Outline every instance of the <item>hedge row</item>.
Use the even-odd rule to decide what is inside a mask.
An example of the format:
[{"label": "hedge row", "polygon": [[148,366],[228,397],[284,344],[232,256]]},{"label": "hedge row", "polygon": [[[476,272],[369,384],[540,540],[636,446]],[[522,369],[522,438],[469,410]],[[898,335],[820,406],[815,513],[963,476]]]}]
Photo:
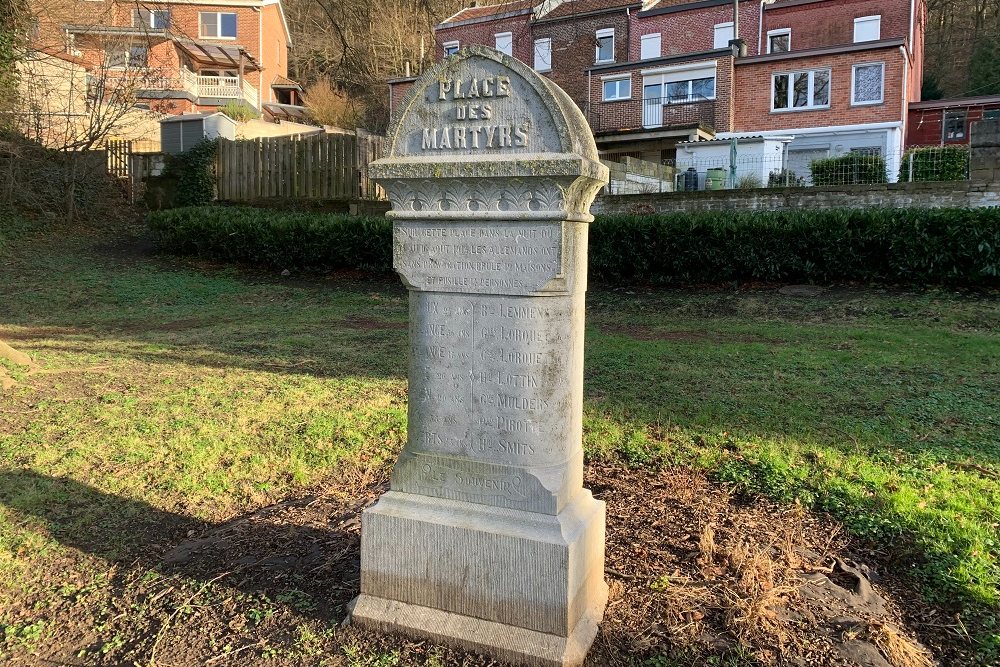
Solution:
[{"label": "hedge row", "polygon": [[[799,210],[603,216],[590,227],[590,273],[595,279],[609,283],[697,284],[730,281],[769,281],[826,282],[852,280],[917,284],[994,285],[1000,282],[1000,209],[863,209],[855,210]],[[289,213],[238,207],[194,207],[153,212],[148,218],[158,247],[165,251],[280,268],[328,269],[343,268],[385,271],[391,270],[391,223],[383,218],[350,217],[327,214]]]}]

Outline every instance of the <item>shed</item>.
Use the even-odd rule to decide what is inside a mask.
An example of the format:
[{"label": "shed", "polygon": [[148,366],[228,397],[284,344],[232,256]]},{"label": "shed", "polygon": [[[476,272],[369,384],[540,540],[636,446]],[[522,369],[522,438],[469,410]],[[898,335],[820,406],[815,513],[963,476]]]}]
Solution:
[{"label": "shed", "polygon": [[178,154],[190,149],[202,141],[208,139],[214,139],[220,137],[235,140],[237,122],[220,112],[206,114],[200,113],[183,114],[166,118],[160,121],[161,150],[166,153],[173,154]]}]

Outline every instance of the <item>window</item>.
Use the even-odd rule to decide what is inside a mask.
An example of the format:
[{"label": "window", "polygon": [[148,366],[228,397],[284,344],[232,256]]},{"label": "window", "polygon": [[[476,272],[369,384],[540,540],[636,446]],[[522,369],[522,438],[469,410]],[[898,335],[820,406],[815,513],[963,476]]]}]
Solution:
[{"label": "window", "polygon": [[603,85],[603,100],[608,101],[627,100],[631,98],[631,76],[628,77],[604,80]]},{"label": "window", "polygon": [[963,140],[966,135],[966,112],[963,110],[959,111],[946,111],[944,115],[943,132],[943,137],[944,141],[954,141]]},{"label": "window", "polygon": [[790,29],[771,30],[767,34],[768,39],[767,44],[767,53],[782,53],[790,51]]},{"label": "window", "polygon": [[443,43],[443,56],[448,57],[457,53],[460,47],[459,41],[451,41]]},{"label": "window", "polygon": [[118,69],[147,67],[148,61],[148,48],[144,45],[132,45],[127,48],[122,48],[110,49],[105,52],[105,62],[107,67]]},{"label": "window", "polygon": [[857,105],[875,104],[883,102],[884,63],[872,63],[868,64],[853,65],[852,86],[852,104]]},{"label": "window", "polygon": [[236,13],[215,12],[199,12],[199,35],[204,38],[229,39],[235,39],[237,35],[237,17]]},{"label": "window", "polygon": [[605,63],[614,62],[614,28],[598,30],[596,33],[596,44],[595,63]]},{"label": "window", "polygon": [[534,45],[534,70],[542,72],[551,70],[551,38],[543,38],[535,40]]},{"label": "window", "polygon": [[715,98],[715,77],[667,82],[665,89],[666,103],[682,103]]},{"label": "window", "polygon": [[495,34],[495,49],[509,56],[512,56],[512,49],[513,41],[511,32],[501,33]]},{"label": "window", "polygon": [[982,116],[982,120],[992,121],[996,120],[1000,120],[1000,109],[993,109],[989,110],[985,110]]},{"label": "window", "polygon": [[728,22],[714,25],[714,41],[713,48],[717,49],[728,48],[730,40],[734,39],[734,26],[733,22]]},{"label": "window", "polygon": [[640,43],[640,59],[644,60],[648,59],[659,58],[661,55],[661,35],[658,33],[641,36]]},{"label": "window", "polygon": [[169,10],[159,10],[137,9],[133,11],[133,27],[143,27],[151,29],[164,29],[169,28],[169,24],[170,14]]},{"label": "window", "polygon": [[801,110],[829,107],[830,85],[830,71],[825,69],[774,74],[772,78],[772,110]]},{"label": "window", "polygon": [[863,17],[854,19],[854,43],[860,42],[875,41],[880,39],[880,15]]},{"label": "window", "polygon": [[849,149],[849,153],[859,155],[870,157],[882,157],[883,151],[882,146],[873,146],[871,147],[853,147]]}]

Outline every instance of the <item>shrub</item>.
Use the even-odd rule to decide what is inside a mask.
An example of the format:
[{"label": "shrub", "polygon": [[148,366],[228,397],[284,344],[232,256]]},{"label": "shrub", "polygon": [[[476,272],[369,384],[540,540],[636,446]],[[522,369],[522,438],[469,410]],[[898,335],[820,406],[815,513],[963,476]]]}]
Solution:
[{"label": "shrub", "polygon": [[881,156],[860,152],[853,152],[837,157],[815,160],[810,163],[813,185],[820,186],[830,186],[856,184],[868,184],[885,183],[887,179],[885,160]]},{"label": "shrub", "polygon": [[246,122],[260,117],[260,113],[257,110],[242,102],[233,100],[219,107],[218,110],[233,120],[239,122]]},{"label": "shrub", "polygon": [[149,213],[148,220],[157,247],[164,251],[279,268],[392,270],[392,223],[383,217],[350,217],[342,215],[306,213],[289,213],[245,207],[204,206],[172,209]]},{"label": "shrub", "polygon": [[769,173],[767,188],[788,187],[802,187],[806,186],[806,179],[795,172],[788,169],[783,169],[779,170],[774,170]]},{"label": "shrub", "polygon": [[740,177],[735,184],[735,189],[744,190],[762,188],[763,184],[761,179],[757,174],[751,173],[747,173]]},{"label": "shrub", "polygon": [[967,146],[930,146],[912,148],[903,153],[899,176],[899,182],[938,181],[959,181],[968,179],[970,151]]},{"label": "shrub", "polygon": [[169,155],[163,177],[175,180],[174,199],[167,205],[172,207],[199,206],[209,203],[215,198],[215,178],[214,169],[218,147],[218,140],[204,140],[190,149],[178,155]]},{"label": "shrub", "polygon": [[[1000,209],[911,209],[808,210],[754,211],[600,216],[590,227],[590,270],[592,277],[609,284],[647,283],[673,285],[743,281],[803,282],[866,281],[917,284],[996,285],[1000,274]],[[242,207],[197,207],[154,212],[148,218],[158,247],[166,251],[281,268],[353,268],[386,272],[391,270],[391,223],[383,218],[360,218],[318,213],[286,213]]]}]

